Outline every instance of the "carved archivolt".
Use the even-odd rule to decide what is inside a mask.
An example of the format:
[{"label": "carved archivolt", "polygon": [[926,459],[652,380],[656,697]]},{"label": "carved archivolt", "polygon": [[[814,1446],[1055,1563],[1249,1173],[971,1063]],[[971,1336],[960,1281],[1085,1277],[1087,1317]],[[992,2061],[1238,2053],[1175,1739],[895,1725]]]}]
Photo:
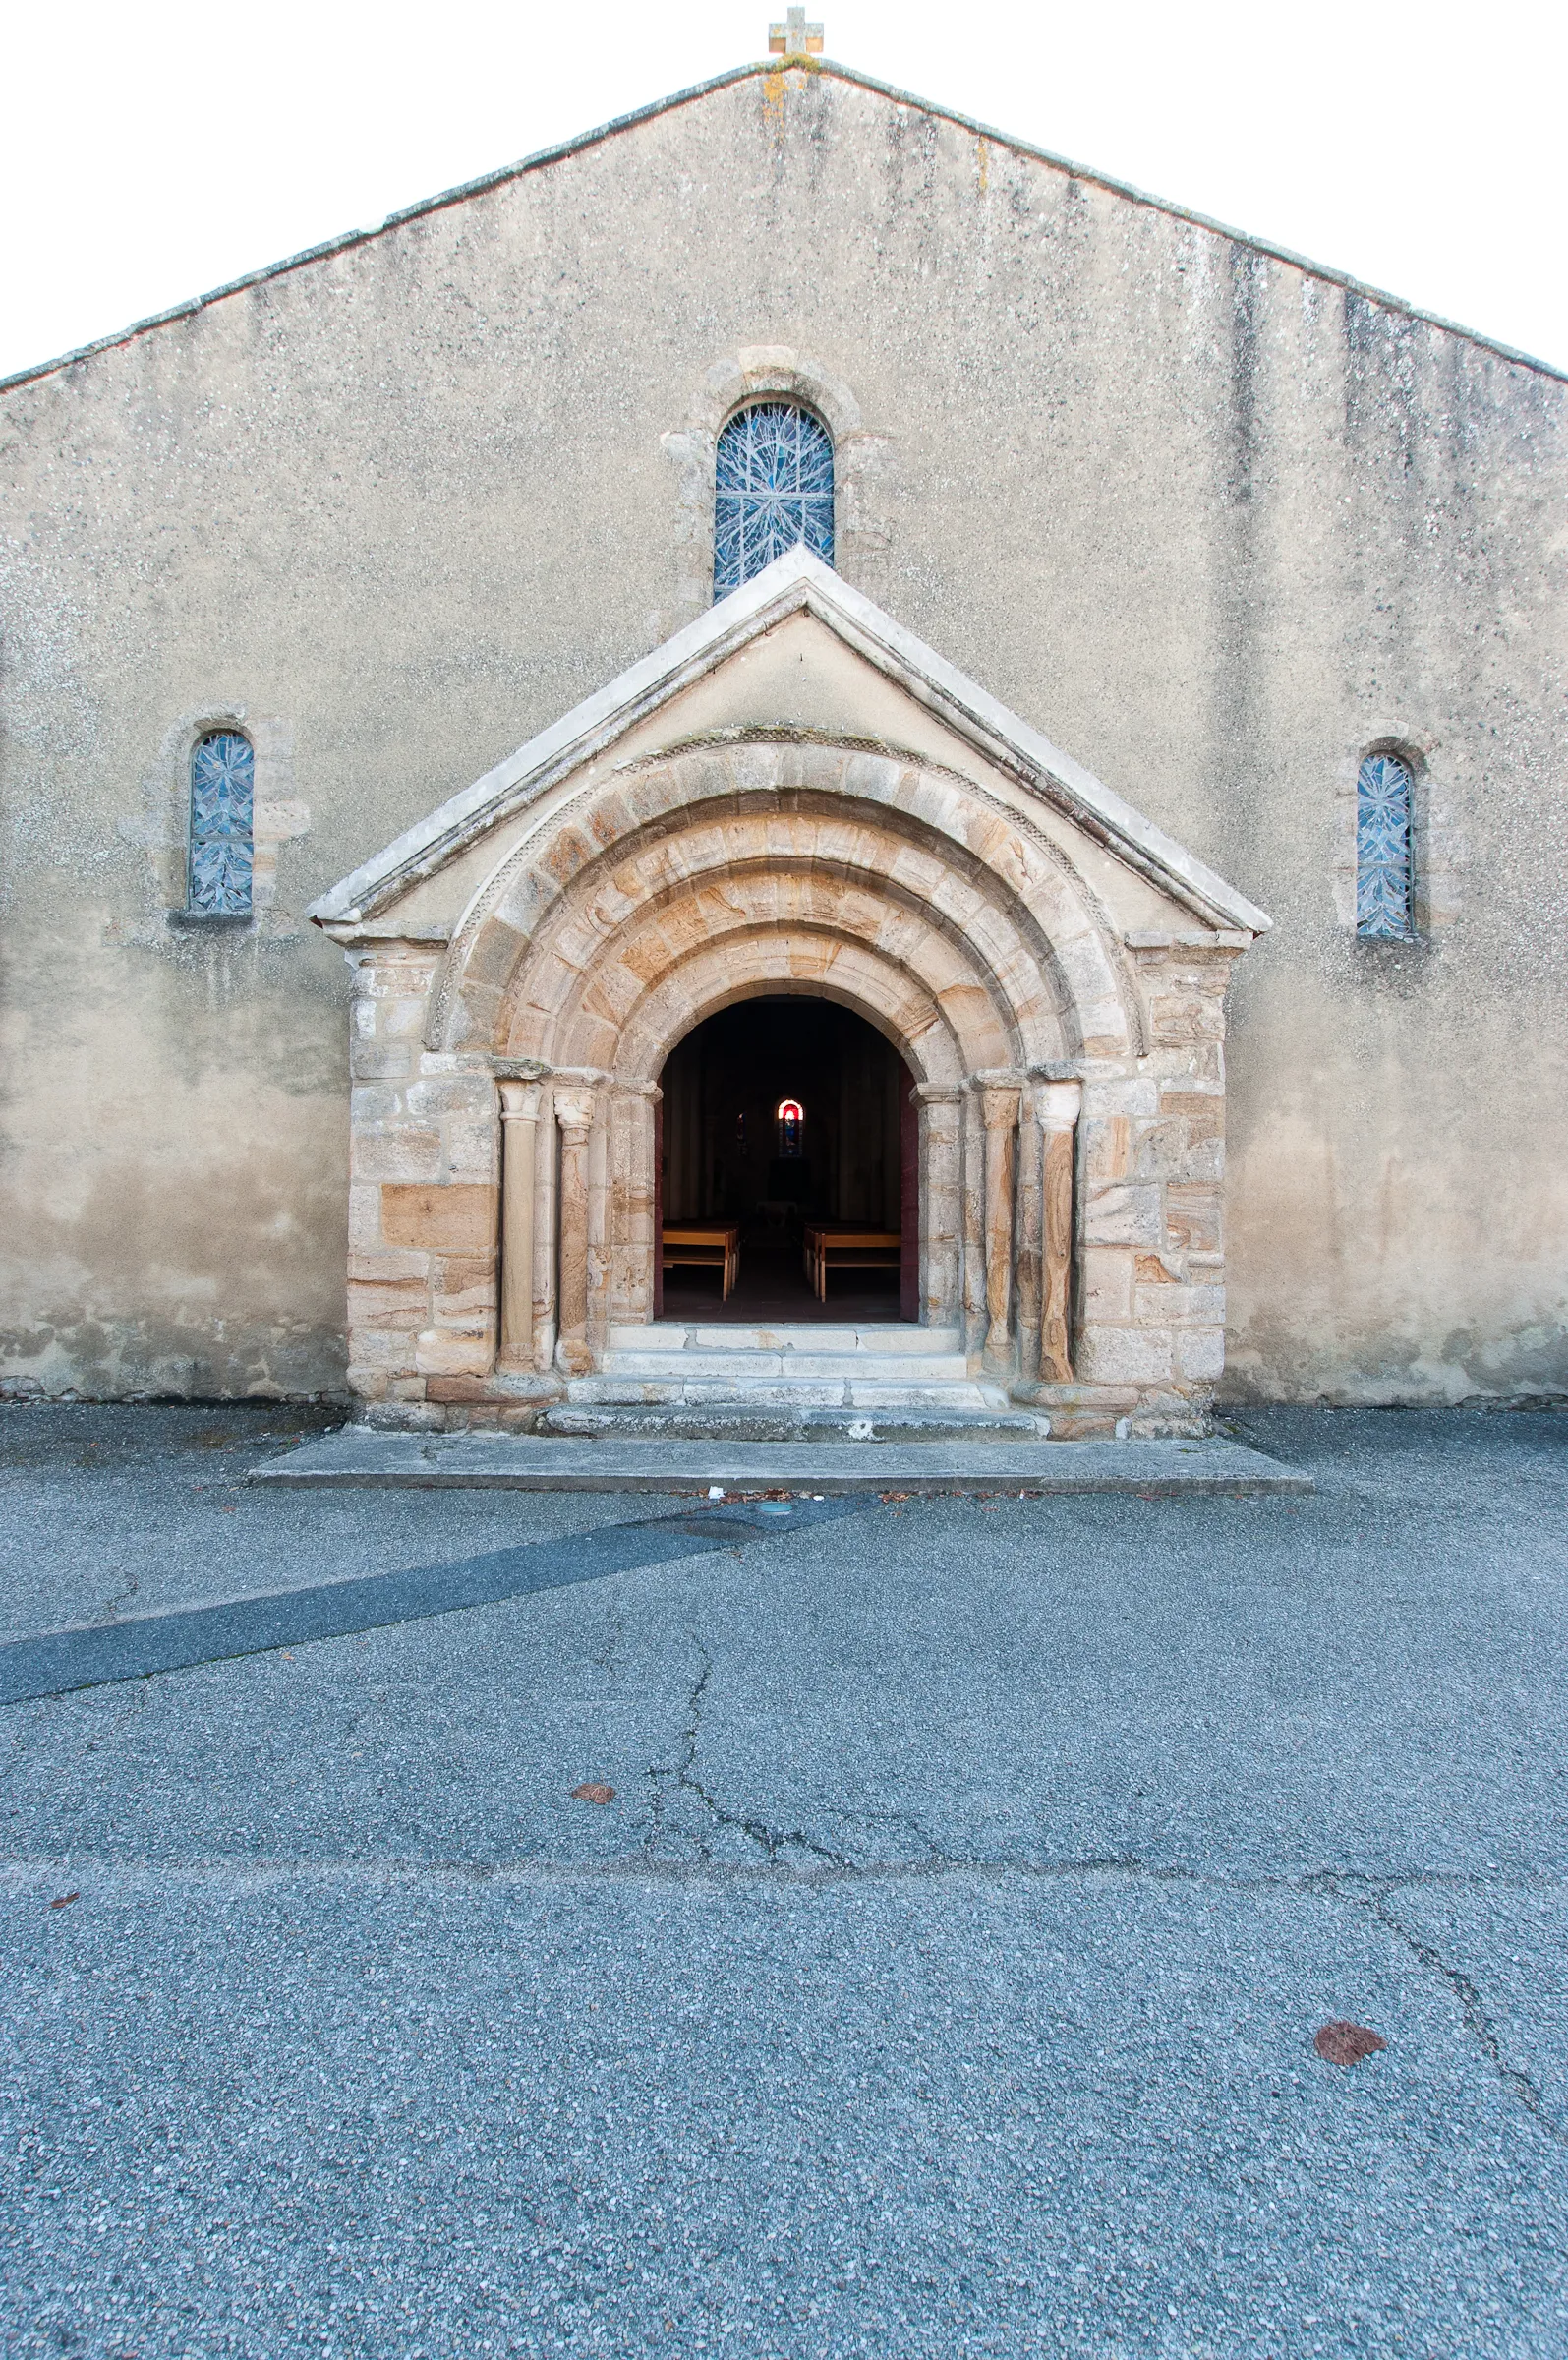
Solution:
[{"label": "carved archivolt", "polygon": [[750,992],[792,988],[837,998],[860,1011],[895,1042],[924,1082],[1089,1057],[1136,1055],[1142,1044],[1136,993],[1111,922],[1057,847],[970,781],[903,756],[784,738],[703,741],[621,771],[543,816],[475,896],[456,931],[431,1001],[429,1046],[606,1070],[628,1084],[653,1080],[672,1044],[707,1013]]}]

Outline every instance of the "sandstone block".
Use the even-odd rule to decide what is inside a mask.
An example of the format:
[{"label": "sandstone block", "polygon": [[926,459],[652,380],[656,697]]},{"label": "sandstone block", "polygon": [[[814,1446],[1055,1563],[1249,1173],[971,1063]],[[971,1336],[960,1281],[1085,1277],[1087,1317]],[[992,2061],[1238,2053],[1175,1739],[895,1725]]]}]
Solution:
[{"label": "sandstone block", "polygon": [[412,1050],[402,1043],[367,1042],[355,1041],[351,1053],[351,1070],[355,1080],[403,1079],[412,1069]]},{"label": "sandstone block", "polygon": [[[1119,1415],[1138,1407],[1142,1396],[1137,1388],[1121,1388],[1073,1383],[1041,1383],[1017,1387],[1018,1397],[1043,1408],[1068,1410],[1112,1411]],[[1051,1430],[1058,1431],[1054,1416]]]},{"label": "sandstone block", "polygon": [[[349,1280],[377,1284],[416,1278],[423,1287],[427,1281],[431,1267],[429,1255],[421,1251],[392,1249],[378,1243],[373,1250],[352,1250],[348,1256],[347,1276]],[[379,1190],[372,1188],[364,1193],[373,1201],[371,1214],[378,1233]]]},{"label": "sandstone block", "polygon": [[1200,1327],[1179,1330],[1176,1337],[1176,1367],[1179,1375],[1187,1380],[1213,1383],[1221,1377],[1224,1367],[1224,1328]]},{"label": "sandstone block", "polygon": [[1132,1117],[1154,1117],[1161,1109],[1160,1090],[1157,1081],[1142,1077],[1115,1077],[1093,1082],[1084,1110],[1090,1120],[1097,1121],[1120,1114]]},{"label": "sandstone block", "polygon": [[1165,1283],[1161,1286],[1139,1284],[1134,1290],[1134,1310],[1138,1323],[1202,1326],[1224,1323],[1224,1287]]},{"label": "sandstone block", "polygon": [[448,1118],[443,1125],[443,1133],[446,1167],[456,1180],[485,1183],[495,1170],[498,1124],[488,1114],[483,1120]]},{"label": "sandstone block", "polygon": [[351,1255],[375,1256],[385,1244],[381,1229],[380,1187],[376,1184],[356,1184],[351,1182],[349,1193],[349,1242]]},{"label": "sandstone block", "polygon": [[494,1086],[488,1075],[424,1075],[410,1084],[405,1094],[409,1112],[424,1121],[436,1122],[449,1118],[492,1119],[494,1109]]},{"label": "sandstone block", "polygon": [[1081,1258],[1081,1301],[1084,1319],[1119,1322],[1128,1320],[1132,1313],[1132,1283],[1133,1257],[1130,1249],[1094,1246],[1084,1249]]},{"label": "sandstone block", "polygon": [[350,1329],[356,1332],[364,1327],[402,1330],[420,1328],[428,1320],[429,1289],[423,1278],[379,1281],[351,1280],[348,1287],[348,1315]]},{"label": "sandstone block", "polygon": [[1084,1212],[1083,1235],[1085,1245],[1126,1245],[1157,1247],[1164,1243],[1164,1223],[1160,1189],[1154,1183],[1090,1189]]},{"label": "sandstone block", "polygon": [[1219,1254],[1221,1233],[1221,1203],[1217,1189],[1208,1186],[1181,1183],[1168,1186],[1166,1193],[1167,1222],[1172,1243],[1194,1253]]},{"label": "sandstone block", "polygon": [[494,1288],[495,1266],[494,1255],[479,1257],[446,1257],[432,1265],[432,1282],[441,1294],[455,1296],[477,1287]]},{"label": "sandstone block", "polygon": [[1184,1177],[1183,1160],[1187,1148],[1183,1125],[1175,1120],[1161,1120],[1140,1124],[1137,1128],[1132,1149],[1132,1169],[1138,1178]]},{"label": "sandstone block", "polygon": [[441,1169],[441,1142],[438,1132],[410,1127],[362,1130],[356,1136],[353,1150],[355,1178],[362,1181],[401,1180],[437,1182]]},{"label": "sandstone block", "polygon": [[1225,1165],[1225,1144],[1222,1138],[1214,1137],[1193,1143],[1173,1159],[1170,1176],[1179,1182],[1219,1184],[1223,1180]]},{"label": "sandstone block", "polygon": [[433,1324],[443,1328],[473,1331],[489,1328],[496,1305],[496,1289],[493,1281],[453,1293],[436,1288],[431,1295],[430,1308]]},{"label": "sandstone block", "polygon": [[493,1250],[496,1229],[496,1190],[494,1185],[474,1183],[428,1185],[389,1183],[380,1188],[380,1229],[388,1245],[424,1248],[434,1253],[488,1257]]},{"label": "sandstone block", "polygon": [[472,1334],[428,1328],[418,1334],[414,1358],[414,1369],[424,1377],[468,1375],[479,1377],[488,1376],[493,1360],[493,1345],[488,1335]]},{"label": "sandstone block", "polygon": [[377,1037],[386,1041],[417,1041],[423,1032],[427,1009],[426,998],[406,997],[383,1002],[378,1013]]},{"label": "sandstone block", "polygon": [[1170,995],[1151,1000],[1150,1018],[1155,1039],[1163,1046],[1222,1039],[1224,1031],[1223,1009],[1215,1001]]},{"label": "sandstone block", "polygon": [[1169,1380],[1173,1369],[1173,1350],[1171,1332],[1161,1328],[1090,1327],[1084,1329],[1075,1362],[1080,1376],[1097,1383],[1147,1384]]},{"label": "sandstone block", "polygon": [[364,1084],[351,1089],[351,1124],[356,1134],[363,1128],[373,1128],[399,1120],[403,1110],[404,1093],[393,1088],[379,1084]]},{"label": "sandstone block", "polygon": [[1224,1129],[1224,1099],[1218,1092],[1197,1092],[1188,1089],[1174,1088],[1168,1085],[1161,1094],[1160,1111],[1164,1118],[1180,1118],[1184,1125],[1188,1142],[1222,1137]]},{"label": "sandstone block", "polygon": [[1084,1174],[1090,1184],[1107,1184],[1124,1178],[1129,1171],[1132,1134],[1130,1118],[1123,1114],[1115,1114],[1103,1120],[1085,1119],[1080,1126]]},{"label": "sandstone block", "polygon": [[416,1367],[413,1332],[360,1325],[355,1328],[352,1337],[352,1351],[356,1363],[382,1369],[389,1375],[413,1373]]}]

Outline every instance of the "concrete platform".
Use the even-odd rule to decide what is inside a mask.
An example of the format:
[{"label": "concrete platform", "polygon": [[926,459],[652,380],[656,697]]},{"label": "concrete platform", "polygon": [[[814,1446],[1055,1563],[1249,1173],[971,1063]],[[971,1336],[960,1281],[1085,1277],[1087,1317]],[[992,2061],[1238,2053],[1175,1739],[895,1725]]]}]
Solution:
[{"label": "concrete platform", "polygon": [[1311,1493],[1312,1479],[1251,1448],[1221,1439],[1170,1441],[774,1445],[698,1441],[567,1440],[470,1432],[448,1435],[401,1434],[349,1426],[251,1471],[250,1481],[263,1485],[672,1492],[793,1490],[814,1496],[870,1490],[922,1494],[994,1492],[1264,1495]]}]

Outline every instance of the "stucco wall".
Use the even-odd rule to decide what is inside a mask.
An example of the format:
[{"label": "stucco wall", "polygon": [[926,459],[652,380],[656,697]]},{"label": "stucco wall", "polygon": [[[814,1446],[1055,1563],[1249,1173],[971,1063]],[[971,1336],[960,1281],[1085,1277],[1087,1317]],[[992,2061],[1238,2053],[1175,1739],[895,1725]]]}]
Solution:
[{"label": "stucco wall", "polygon": [[[1439,1398],[1568,1386],[1568,1112],[1563,883],[1563,384],[1543,372],[835,75],[760,74],[0,395],[4,511],[0,724],[5,972],[5,1369],[54,1390],[327,1390],[341,1384],[346,1183],[347,973],[299,913],[327,884],[687,619],[702,594],[707,437],[736,389],[798,375],[842,434],[841,563],[848,576],[1269,910],[1276,927],[1244,964],[1231,996],[1230,1390],[1289,1396]],[[207,938],[173,929],[184,754],[204,718],[240,718],[255,736],[276,895],[252,933]],[[1349,929],[1348,832],[1359,753],[1396,738],[1418,752],[1426,934],[1416,946],[1357,944]]]}]

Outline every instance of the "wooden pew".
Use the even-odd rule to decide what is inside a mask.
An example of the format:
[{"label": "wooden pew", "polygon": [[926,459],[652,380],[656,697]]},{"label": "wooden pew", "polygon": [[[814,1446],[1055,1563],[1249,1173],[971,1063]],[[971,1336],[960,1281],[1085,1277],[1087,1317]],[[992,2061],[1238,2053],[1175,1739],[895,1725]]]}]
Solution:
[{"label": "wooden pew", "polygon": [[819,1300],[826,1302],[828,1268],[890,1268],[896,1271],[900,1268],[901,1233],[879,1229],[832,1228],[822,1224],[807,1224],[804,1240],[804,1264],[806,1276]]},{"label": "wooden pew", "polygon": [[722,1299],[726,1301],[738,1277],[740,1229],[738,1223],[679,1223],[663,1228],[663,1267],[667,1270],[676,1267],[697,1267],[723,1269]]}]

